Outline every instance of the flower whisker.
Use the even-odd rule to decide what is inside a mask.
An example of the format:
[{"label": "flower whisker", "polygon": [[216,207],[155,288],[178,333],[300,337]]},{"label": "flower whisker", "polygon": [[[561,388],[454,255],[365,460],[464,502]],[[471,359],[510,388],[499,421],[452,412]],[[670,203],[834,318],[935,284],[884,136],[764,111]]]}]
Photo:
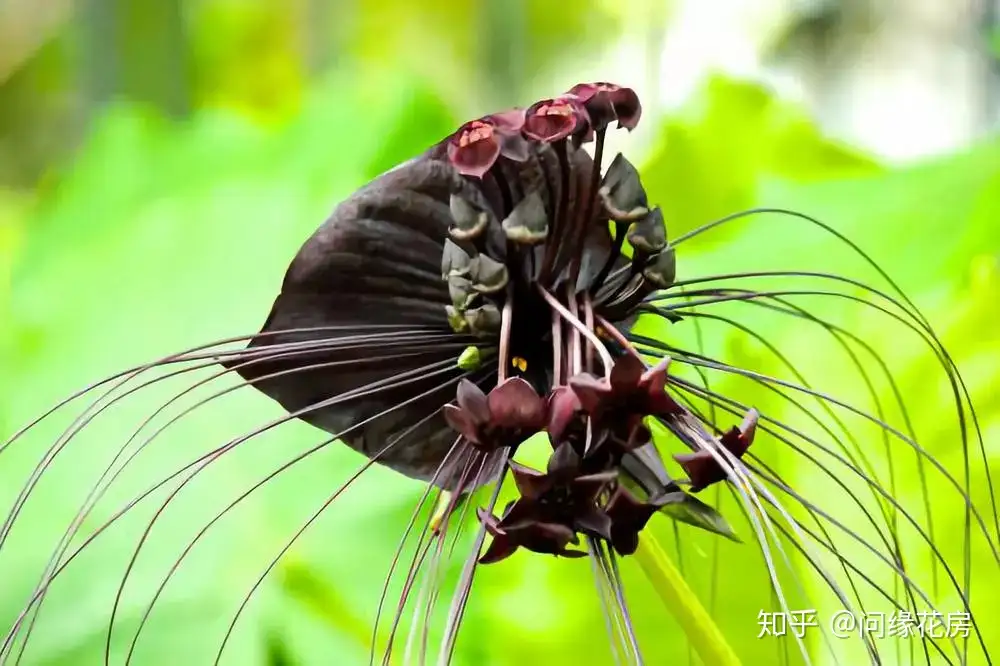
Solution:
[{"label": "flower whisker", "polygon": [[[829,449],[820,442],[776,419],[762,416],[762,421],[766,421],[815,447],[844,465],[851,473],[857,476],[888,503],[894,511],[905,519],[928,547],[936,561],[942,568],[962,602],[964,610],[972,615],[968,595],[968,587],[961,585],[939,548],[917,520],[887,491],[876,480],[871,478],[853,464]],[[823,517],[885,564],[904,584],[907,590],[920,597],[932,611],[936,609],[927,592],[911,579],[900,561],[892,560],[857,534],[855,529],[849,528],[811,503],[812,510]],[[737,416],[741,414],[746,405],[717,394],[710,394],[684,380],[674,378],[671,383],[686,391],[710,399],[722,410]],[[765,425],[760,425],[760,429],[800,454],[812,459],[810,455],[789,439]],[[817,463],[816,468],[831,476],[825,466]],[[974,631],[979,634],[978,624],[973,620]],[[985,652],[984,640],[980,635],[979,639]],[[802,497],[796,493],[790,496],[797,498]]]}]

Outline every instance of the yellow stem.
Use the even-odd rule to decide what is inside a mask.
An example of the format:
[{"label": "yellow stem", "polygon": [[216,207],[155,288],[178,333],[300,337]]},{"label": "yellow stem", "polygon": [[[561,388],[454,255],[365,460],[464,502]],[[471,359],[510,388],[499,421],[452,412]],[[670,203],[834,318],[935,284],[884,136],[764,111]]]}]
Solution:
[{"label": "yellow stem", "polygon": [[704,664],[715,666],[740,666],[741,662],[707,611],[687,584],[673,563],[656,540],[647,533],[640,538],[639,548],[635,555],[646,576],[668,609],[675,617]]}]

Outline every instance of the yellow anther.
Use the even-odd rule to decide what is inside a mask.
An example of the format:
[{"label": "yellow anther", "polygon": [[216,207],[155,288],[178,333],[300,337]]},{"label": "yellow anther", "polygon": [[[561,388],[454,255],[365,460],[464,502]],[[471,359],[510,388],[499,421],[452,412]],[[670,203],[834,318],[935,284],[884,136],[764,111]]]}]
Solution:
[{"label": "yellow anther", "polygon": [[511,359],[512,366],[516,368],[522,372],[526,371],[527,365],[527,361],[521,357],[516,356]]}]

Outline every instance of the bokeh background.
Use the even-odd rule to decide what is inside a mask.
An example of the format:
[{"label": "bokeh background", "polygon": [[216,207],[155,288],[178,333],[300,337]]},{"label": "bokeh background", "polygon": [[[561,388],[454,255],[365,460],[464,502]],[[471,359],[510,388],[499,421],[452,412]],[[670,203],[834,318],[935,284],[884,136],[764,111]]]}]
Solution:
[{"label": "bokeh background", "polygon": [[[213,339],[253,332],[263,321],[291,255],[340,199],[369,179],[446,135],[465,119],[562,91],[578,81],[613,80],[636,87],[645,103],[641,128],[613,144],[641,166],[649,193],[664,209],[671,236],[754,205],[784,205],[818,216],[853,238],[892,274],[936,326],[969,382],[992,461],[1000,460],[1000,136],[1000,4],[992,0],[576,0],[1,0],[0,25],[0,433],[6,435],[69,392],[113,371]],[[224,664],[365,664],[375,607],[393,551],[420,491],[417,485],[374,469],[326,512],[267,577],[236,627]],[[206,664],[240,601],[294,531],[359,463],[350,451],[328,449],[279,476],[218,523],[186,559],[142,631],[134,664]],[[521,556],[479,573],[455,662],[463,666],[612,663],[589,569],[561,561]],[[78,504],[143,417],[181,384],[135,400],[87,430],[47,473],[0,555],[0,629],[7,630]],[[187,542],[215,513],[293,454],[318,443],[316,431],[296,423],[228,457],[177,496],[138,559],[119,608],[113,649],[121,659],[151,595]],[[165,495],[159,495],[82,554],[53,589],[23,663],[74,666],[101,662],[109,607],[138,536]],[[753,546],[718,545],[663,521],[663,543],[684,542],[680,565],[746,664],[783,663],[783,646],[758,638],[757,611],[773,602]],[[738,264],[859,270],[858,261],[820,232],[768,219],[731,225],[688,244],[680,259],[681,277],[723,272]],[[825,311],[888,355],[925,446],[947,464],[961,464],[946,381],[920,341],[855,305],[840,302]],[[260,395],[240,391],[181,423],[128,467],[84,526],[93,529],[153,480],[280,410]],[[824,337],[744,310],[744,316],[829,390],[866,403],[857,375]],[[631,564],[625,568],[636,624],[652,665],[690,663],[685,636]],[[6,510],[64,419],[0,455],[0,507]],[[779,373],[777,361],[752,341],[721,329],[704,331],[705,344],[746,366]],[[952,507],[937,514],[935,540],[947,549],[961,542],[962,515]],[[726,378],[716,385],[777,414],[790,408],[751,386]],[[1000,647],[1000,604],[982,591],[975,600],[989,641]],[[980,541],[975,552],[975,590],[996,587],[1000,574]],[[922,507],[914,470],[900,467],[897,496]],[[790,459],[781,469],[804,484],[823,483]],[[856,431],[877,461],[882,447],[861,424]],[[976,501],[989,501],[980,466],[973,474]],[[905,544],[914,561],[925,562],[926,548],[912,539]],[[809,638],[817,664],[828,658],[816,635]],[[883,380],[875,393],[891,403],[891,389]],[[959,611],[954,594],[941,607]],[[706,571],[721,568],[714,585]]]}]

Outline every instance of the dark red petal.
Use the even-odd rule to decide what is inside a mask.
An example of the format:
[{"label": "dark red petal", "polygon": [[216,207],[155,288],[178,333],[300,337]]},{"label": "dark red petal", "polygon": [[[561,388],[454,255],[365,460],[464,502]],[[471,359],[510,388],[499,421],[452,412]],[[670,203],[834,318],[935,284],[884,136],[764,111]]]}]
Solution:
[{"label": "dark red petal", "polygon": [[589,532],[607,540],[611,540],[611,534],[612,522],[609,516],[605,512],[600,510],[594,507],[575,516],[575,525],[579,530]]},{"label": "dark red petal", "polygon": [[626,556],[632,555],[638,550],[639,540],[639,535],[638,531],[625,529],[625,530],[613,526],[611,542],[616,551],[619,555]]},{"label": "dark red petal", "polygon": [[635,91],[630,88],[620,88],[609,93],[619,126],[631,131],[638,125],[641,117],[641,106],[639,98]]},{"label": "dark red petal", "polygon": [[521,134],[515,135],[500,135],[499,139],[500,143],[501,154],[508,159],[518,162],[522,162],[526,161],[530,153],[528,142]]},{"label": "dark red petal", "polygon": [[641,501],[623,486],[618,486],[608,503],[606,511],[614,523],[637,529],[657,509]]},{"label": "dark red petal", "polygon": [[545,425],[546,407],[545,402],[527,381],[519,377],[513,377],[494,388],[486,398],[491,418],[490,423],[495,426],[533,432],[541,430]]},{"label": "dark red petal", "polygon": [[611,394],[611,387],[606,382],[586,373],[582,373],[571,378],[568,383],[576,395],[584,411],[592,415],[599,412],[603,403]]},{"label": "dark red petal", "polygon": [[586,102],[597,93],[598,89],[597,84],[589,83],[582,83],[574,85],[566,94],[574,95],[582,102]]},{"label": "dark red petal", "polygon": [[755,435],[759,414],[756,409],[751,409],[745,416],[743,421],[739,427],[733,427],[720,438],[720,443],[731,453],[738,458],[743,456],[743,455],[752,443]]},{"label": "dark red petal", "polygon": [[759,416],[759,412],[755,409],[750,409],[746,415],[740,427],[745,443],[744,452],[752,444],[755,437]]},{"label": "dark red petal", "polygon": [[706,450],[693,453],[675,455],[673,459],[681,465],[691,482],[691,492],[698,492],[711,485],[726,479],[727,475],[725,471],[713,456]]},{"label": "dark red petal", "polygon": [[535,140],[545,142],[553,142],[566,138],[589,123],[585,110],[576,99],[565,97],[555,99],[543,100],[531,106],[526,112],[523,133],[528,137]]},{"label": "dark red petal", "polygon": [[567,386],[560,386],[551,391],[548,401],[548,431],[550,439],[554,447],[561,443],[566,430],[583,408],[575,392]]},{"label": "dark red petal", "polygon": [[[514,462],[510,462],[509,466],[514,478],[518,491],[522,497],[528,500],[536,500],[551,488],[552,482],[546,475],[542,473]],[[516,513],[512,510],[505,520]]]},{"label": "dark red petal", "polygon": [[466,124],[456,132],[448,142],[448,157],[450,162],[461,174],[481,178],[493,165],[499,157],[501,150],[501,146],[494,127],[490,124],[477,120]]},{"label": "dark red petal", "polygon": [[500,528],[498,519],[494,515],[482,508],[477,508],[477,516],[487,531],[491,536],[504,536],[505,532]]},{"label": "dark red petal", "polygon": [[[556,544],[561,548],[570,543],[576,543],[576,533],[570,528],[564,525],[558,523],[542,522],[536,522],[518,529],[520,533],[528,532],[532,532],[534,536],[549,540]],[[510,533],[515,534],[514,529]]]},{"label": "dark red petal", "polygon": [[537,522],[537,515],[539,512],[539,505],[534,501],[523,497],[510,503],[506,509],[503,517],[499,524],[501,529],[505,531],[512,529],[517,529],[528,523]]},{"label": "dark red petal", "polygon": [[581,476],[574,479],[572,483],[575,496],[581,501],[589,502],[596,499],[601,490],[609,483],[618,478],[618,473],[616,470]]},{"label": "dark red petal", "polygon": [[454,405],[449,404],[444,406],[443,410],[444,418],[450,427],[474,444],[480,444],[479,429],[466,411]]},{"label": "dark red petal", "polygon": [[640,385],[652,394],[664,392],[668,376],[668,371],[671,361],[671,357],[665,357],[650,369],[644,371],[639,381]]},{"label": "dark red petal", "polygon": [[479,387],[474,383],[467,379],[462,379],[459,383],[457,390],[457,405],[465,411],[472,422],[478,425],[484,425],[490,422],[491,418],[487,397]]},{"label": "dark red petal", "polygon": [[490,124],[501,134],[519,134],[523,127],[525,122],[525,109],[516,108],[510,110],[489,115],[482,120]]},{"label": "dark red petal", "polygon": [[508,537],[504,536],[494,537],[486,550],[477,562],[484,565],[496,563],[508,558],[518,550],[518,544]]},{"label": "dark red petal", "polygon": [[611,371],[610,380],[611,389],[616,396],[624,396],[635,391],[639,387],[639,382],[646,370],[645,364],[638,357],[628,354],[617,359]]},{"label": "dark red petal", "polygon": [[641,116],[641,106],[638,96],[633,89],[606,82],[578,84],[568,92],[577,97],[584,105],[591,117],[595,126],[602,128],[612,120],[618,119],[618,125],[632,131],[637,125]]},{"label": "dark red petal", "polygon": [[548,475],[554,478],[553,480],[560,478],[573,478],[578,471],[581,461],[580,457],[576,452],[571,444],[567,442],[560,445],[555,449],[548,462],[547,469]]},{"label": "dark red petal", "polygon": [[648,394],[648,407],[650,414],[663,417],[680,414],[683,409],[671,396],[664,391],[653,392]]}]

